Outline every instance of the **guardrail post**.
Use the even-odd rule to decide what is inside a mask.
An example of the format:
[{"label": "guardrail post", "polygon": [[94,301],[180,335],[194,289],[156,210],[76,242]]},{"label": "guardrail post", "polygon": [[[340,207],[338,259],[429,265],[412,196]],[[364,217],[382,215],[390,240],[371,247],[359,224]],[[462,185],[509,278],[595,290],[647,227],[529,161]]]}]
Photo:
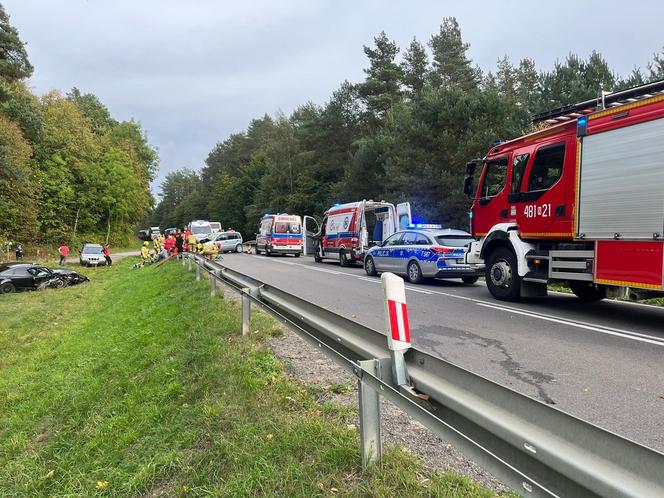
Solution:
[{"label": "guardrail post", "polygon": [[363,360],[359,362],[361,371],[358,368],[358,391],[360,434],[360,446],[362,462],[362,467],[365,468],[380,460],[382,455],[381,435],[380,412],[380,394],[362,379],[362,370],[366,370],[373,373],[376,367],[376,360]]},{"label": "guardrail post", "polygon": [[188,271],[191,271],[192,269],[192,258],[190,252],[187,256],[188,264]]},{"label": "guardrail post", "polygon": [[211,271],[210,274],[210,292],[212,298],[216,295],[217,279],[217,272],[215,271]]},{"label": "guardrail post", "polygon": [[389,272],[381,274],[381,281],[383,289],[385,314],[388,343],[392,359],[392,366],[395,383],[400,386],[408,384],[408,376],[405,363],[404,352],[411,348],[411,342],[405,294],[405,288],[403,279]]},{"label": "guardrail post", "polygon": [[195,270],[196,281],[200,281],[200,262],[198,261],[196,261]]},{"label": "guardrail post", "polygon": [[242,336],[246,336],[249,335],[250,325],[251,303],[250,294],[250,288],[242,288]]},{"label": "guardrail post", "polygon": [[184,267],[186,265],[186,261],[187,257],[186,253],[180,253],[180,256],[182,260],[182,266]]}]

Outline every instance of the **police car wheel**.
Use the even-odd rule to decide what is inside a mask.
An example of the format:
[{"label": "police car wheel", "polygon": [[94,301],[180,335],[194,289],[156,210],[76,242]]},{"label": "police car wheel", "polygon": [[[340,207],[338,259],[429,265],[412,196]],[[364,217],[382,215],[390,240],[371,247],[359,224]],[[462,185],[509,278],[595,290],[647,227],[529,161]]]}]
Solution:
[{"label": "police car wheel", "polygon": [[476,276],[469,277],[471,276],[467,277],[462,277],[462,279],[463,283],[468,284],[473,284],[477,282],[478,281],[478,277]]},{"label": "police car wheel", "polygon": [[412,260],[407,267],[407,276],[409,281],[414,284],[421,283],[424,279],[420,268],[418,263]]},{"label": "police car wheel", "polygon": [[370,276],[376,276],[377,272],[375,267],[375,263],[372,257],[370,256],[369,256],[365,259],[364,264],[365,272]]},{"label": "police car wheel", "polygon": [[488,256],[486,263],[486,282],[489,290],[493,297],[499,300],[514,301],[520,299],[520,276],[518,275],[516,257],[513,251],[505,247],[499,247]]}]

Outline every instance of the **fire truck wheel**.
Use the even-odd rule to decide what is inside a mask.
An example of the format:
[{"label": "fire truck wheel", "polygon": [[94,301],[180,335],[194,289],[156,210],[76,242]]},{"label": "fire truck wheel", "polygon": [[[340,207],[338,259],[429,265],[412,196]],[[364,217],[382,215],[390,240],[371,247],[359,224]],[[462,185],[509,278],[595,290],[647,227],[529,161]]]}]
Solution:
[{"label": "fire truck wheel", "polygon": [[570,281],[569,284],[572,291],[581,301],[588,302],[603,300],[606,296],[606,287],[588,282],[574,281]]},{"label": "fire truck wheel", "polygon": [[294,256],[297,258],[301,256],[301,253],[297,252],[299,253],[294,253]]},{"label": "fire truck wheel", "polygon": [[372,257],[370,256],[369,256],[365,259],[364,264],[364,268],[367,275],[372,276],[376,276],[377,274],[374,261]]},{"label": "fire truck wheel", "polygon": [[520,278],[518,274],[517,267],[516,257],[513,251],[506,247],[499,247],[488,256],[486,263],[486,280],[487,286],[490,292],[496,299],[508,301],[518,300],[520,297]]},{"label": "fire truck wheel", "polygon": [[424,280],[419,264],[415,261],[411,261],[407,267],[407,275],[408,279],[411,283],[418,284]]},{"label": "fire truck wheel", "polygon": [[347,258],[344,250],[342,250],[339,252],[339,256],[340,266],[344,267],[348,267],[349,266],[349,262]]}]

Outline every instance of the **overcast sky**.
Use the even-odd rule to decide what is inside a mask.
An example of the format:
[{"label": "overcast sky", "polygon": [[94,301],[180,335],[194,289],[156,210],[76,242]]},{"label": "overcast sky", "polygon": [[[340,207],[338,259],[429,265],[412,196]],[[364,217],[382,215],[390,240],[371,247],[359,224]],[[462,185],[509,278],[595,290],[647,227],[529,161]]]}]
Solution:
[{"label": "overcast sky", "polygon": [[160,152],[161,164],[157,185],[169,171],[186,166],[199,170],[212,147],[231,133],[244,130],[252,118],[281,111],[287,113],[308,100],[322,105],[343,80],[361,81],[366,61],[361,45],[369,44],[382,29],[403,48],[415,37],[426,42],[447,15],[458,18],[464,39],[471,44],[469,55],[483,70],[493,70],[497,59],[507,53],[514,62],[526,56],[534,59],[540,68],[547,69],[571,51],[585,57],[596,48],[620,74],[628,74],[634,66],[643,67],[663,45],[664,1],[629,2],[595,1],[489,1],[274,0],[270,1],[176,0],[1,0],[25,43],[35,71],[30,84],[39,95],[55,88],[65,92],[74,87],[97,95],[117,119],[138,119]]}]

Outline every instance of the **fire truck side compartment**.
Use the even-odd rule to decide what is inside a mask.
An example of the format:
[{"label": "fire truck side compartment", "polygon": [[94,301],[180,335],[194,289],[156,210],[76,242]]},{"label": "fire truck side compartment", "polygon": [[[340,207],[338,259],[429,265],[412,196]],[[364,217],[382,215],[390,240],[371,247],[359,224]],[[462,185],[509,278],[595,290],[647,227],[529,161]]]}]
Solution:
[{"label": "fire truck side compartment", "polygon": [[582,143],[577,237],[587,240],[627,239],[648,240],[661,236],[664,231],[664,118],[585,136]]}]

